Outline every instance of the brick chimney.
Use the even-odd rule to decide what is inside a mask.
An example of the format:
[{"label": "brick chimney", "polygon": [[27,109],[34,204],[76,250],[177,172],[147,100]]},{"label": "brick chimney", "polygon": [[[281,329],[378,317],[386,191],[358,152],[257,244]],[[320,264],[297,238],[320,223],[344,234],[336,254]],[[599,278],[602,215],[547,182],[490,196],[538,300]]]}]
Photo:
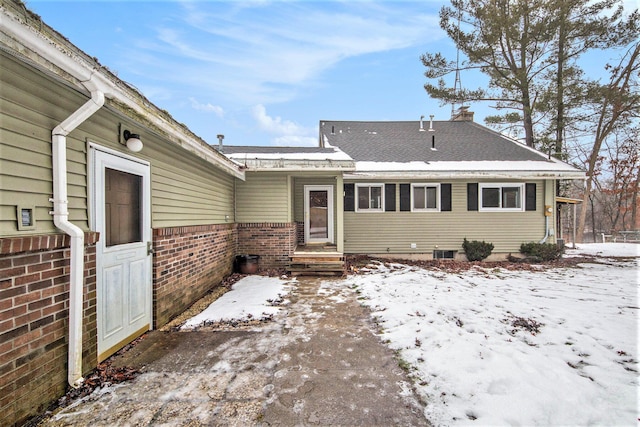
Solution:
[{"label": "brick chimney", "polygon": [[474,116],[474,112],[470,111],[468,111],[469,107],[470,106],[461,106],[457,111],[452,114],[451,122],[452,121],[473,121]]}]

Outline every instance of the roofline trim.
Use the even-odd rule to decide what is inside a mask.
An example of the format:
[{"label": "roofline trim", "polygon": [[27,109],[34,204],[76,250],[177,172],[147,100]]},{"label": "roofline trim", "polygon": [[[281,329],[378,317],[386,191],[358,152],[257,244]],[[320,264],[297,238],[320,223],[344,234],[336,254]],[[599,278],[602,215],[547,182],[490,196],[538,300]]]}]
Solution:
[{"label": "roofline trim", "polygon": [[390,172],[368,172],[364,171],[344,174],[344,179],[431,179],[553,179],[586,180],[586,173],[578,171],[529,171],[514,170],[510,171],[410,171],[400,172],[396,171]]},{"label": "roofline trim", "polygon": [[[329,159],[323,160],[307,160],[301,159],[297,160],[277,159],[243,159],[245,171],[277,171],[296,172],[318,170],[326,171],[347,172],[355,171],[355,162],[347,160],[333,160]],[[237,163],[241,164],[241,159],[234,159]]]}]

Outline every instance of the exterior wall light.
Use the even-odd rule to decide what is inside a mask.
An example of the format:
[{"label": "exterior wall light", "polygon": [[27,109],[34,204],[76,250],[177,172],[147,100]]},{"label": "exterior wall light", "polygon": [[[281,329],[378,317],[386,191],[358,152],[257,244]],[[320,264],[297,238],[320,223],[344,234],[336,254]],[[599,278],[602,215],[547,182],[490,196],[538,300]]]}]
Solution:
[{"label": "exterior wall light", "polygon": [[129,150],[133,152],[137,152],[141,151],[143,147],[143,143],[140,139],[140,135],[131,133],[129,130],[124,130],[123,135],[124,139],[126,143],[124,144]]},{"label": "exterior wall light", "polygon": [[128,150],[134,152],[138,152],[142,150],[143,144],[140,138],[140,135],[132,133],[128,130],[121,131],[122,127],[122,123],[119,123],[118,128],[118,142],[121,144],[126,146]]}]

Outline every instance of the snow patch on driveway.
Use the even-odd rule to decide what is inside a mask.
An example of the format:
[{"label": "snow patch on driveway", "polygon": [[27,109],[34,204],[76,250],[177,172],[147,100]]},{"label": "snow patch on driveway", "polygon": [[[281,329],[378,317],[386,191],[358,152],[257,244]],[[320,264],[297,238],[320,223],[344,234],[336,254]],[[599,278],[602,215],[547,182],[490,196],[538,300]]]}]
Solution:
[{"label": "snow patch on driveway", "polygon": [[289,293],[292,284],[296,279],[284,280],[276,277],[254,276],[247,276],[234,284],[231,290],[215,301],[202,312],[186,321],[180,330],[188,330],[209,324],[227,321],[243,321],[269,319],[281,310],[276,304],[281,304],[284,296]]}]

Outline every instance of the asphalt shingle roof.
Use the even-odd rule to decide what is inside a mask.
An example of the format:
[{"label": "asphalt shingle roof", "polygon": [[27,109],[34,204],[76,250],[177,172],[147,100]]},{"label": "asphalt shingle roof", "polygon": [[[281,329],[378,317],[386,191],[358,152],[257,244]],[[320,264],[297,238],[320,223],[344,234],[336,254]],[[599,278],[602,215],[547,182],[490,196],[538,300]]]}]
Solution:
[{"label": "asphalt shingle roof", "polygon": [[[320,121],[320,134],[332,146],[339,148],[357,161],[385,162],[434,161],[545,161],[546,157],[481,125],[468,121],[433,121],[433,131],[429,131],[429,120],[423,120],[424,131],[420,131],[420,121],[367,122],[347,121]],[[431,149],[434,137],[436,150]]]}]

